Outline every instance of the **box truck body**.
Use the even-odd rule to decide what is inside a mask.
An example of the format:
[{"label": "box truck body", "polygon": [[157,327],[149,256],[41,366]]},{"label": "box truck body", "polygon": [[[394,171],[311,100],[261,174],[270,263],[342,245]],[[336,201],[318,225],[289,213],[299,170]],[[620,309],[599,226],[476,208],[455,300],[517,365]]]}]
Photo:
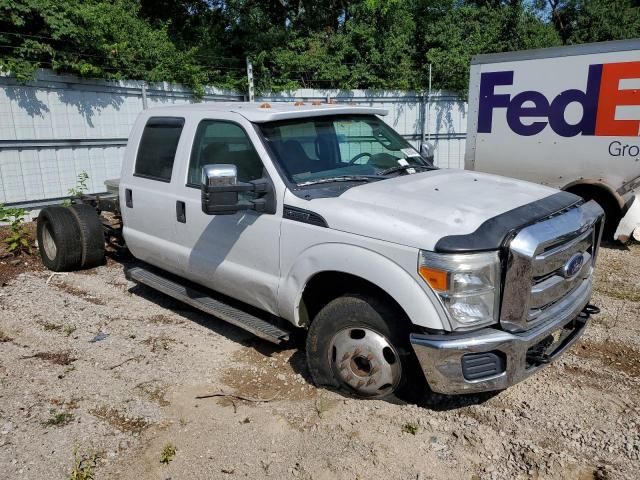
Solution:
[{"label": "box truck body", "polygon": [[640,224],[640,170],[640,39],[476,56],[472,61],[470,77],[468,129],[465,162],[466,169],[499,174],[564,189],[599,202],[607,214],[609,231],[621,240],[625,241]]}]

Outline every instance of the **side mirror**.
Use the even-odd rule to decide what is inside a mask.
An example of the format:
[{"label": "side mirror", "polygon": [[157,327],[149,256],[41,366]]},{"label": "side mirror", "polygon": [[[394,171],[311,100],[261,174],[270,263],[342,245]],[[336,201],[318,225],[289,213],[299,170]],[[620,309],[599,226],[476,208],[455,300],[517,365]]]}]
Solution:
[{"label": "side mirror", "polygon": [[420,154],[424,160],[428,162],[430,165],[434,165],[434,154],[435,148],[432,143],[426,142],[421,144],[420,149]]},{"label": "side mirror", "polygon": [[[237,166],[232,164],[210,164],[202,168],[201,198],[202,202],[202,211],[208,215],[232,215],[241,210],[253,210],[266,213],[275,213],[275,199],[274,190],[271,182],[267,177],[244,183],[237,182]],[[255,198],[244,202],[239,200],[239,192],[256,192]]]}]

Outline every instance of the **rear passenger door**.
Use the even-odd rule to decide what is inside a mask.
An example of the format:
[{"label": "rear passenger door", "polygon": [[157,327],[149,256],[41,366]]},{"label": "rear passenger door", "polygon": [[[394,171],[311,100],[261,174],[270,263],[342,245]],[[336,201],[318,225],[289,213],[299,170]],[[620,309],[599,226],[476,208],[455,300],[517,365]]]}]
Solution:
[{"label": "rear passenger door", "polygon": [[133,165],[133,172],[127,172],[121,180],[120,189],[121,210],[124,222],[124,235],[128,247],[135,257],[169,271],[179,273],[179,262],[175,242],[175,215],[177,175],[175,159],[185,122],[185,118],[161,116],[149,118],[144,125],[139,145],[135,153],[128,153],[136,156],[128,163]]}]

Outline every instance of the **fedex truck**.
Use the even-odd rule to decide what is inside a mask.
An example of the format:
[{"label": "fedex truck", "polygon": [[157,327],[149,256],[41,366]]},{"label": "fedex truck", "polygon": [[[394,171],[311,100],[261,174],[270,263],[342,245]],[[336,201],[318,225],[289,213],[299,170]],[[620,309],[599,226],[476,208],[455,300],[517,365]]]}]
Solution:
[{"label": "fedex truck", "polygon": [[625,242],[632,234],[640,241],[640,39],[633,39],[563,47],[475,56],[472,60],[470,76],[468,126],[465,161],[465,169],[499,174],[559,188],[598,202],[606,212],[605,235]]}]

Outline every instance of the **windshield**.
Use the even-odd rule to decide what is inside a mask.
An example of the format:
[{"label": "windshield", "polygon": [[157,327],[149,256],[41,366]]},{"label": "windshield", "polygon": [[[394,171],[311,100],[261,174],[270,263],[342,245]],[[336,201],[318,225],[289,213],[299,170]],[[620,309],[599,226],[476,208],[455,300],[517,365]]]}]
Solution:
[{"label": "windshield", "polygon": [[265,123],[259,126],[266,142],[290,181],[300,186],[338,181],[365,181],[386,178],[391,175],[408,174],[432,168],[408,142],[376,116],[370,115],[335,115],[323,117],[298,119]]}]

